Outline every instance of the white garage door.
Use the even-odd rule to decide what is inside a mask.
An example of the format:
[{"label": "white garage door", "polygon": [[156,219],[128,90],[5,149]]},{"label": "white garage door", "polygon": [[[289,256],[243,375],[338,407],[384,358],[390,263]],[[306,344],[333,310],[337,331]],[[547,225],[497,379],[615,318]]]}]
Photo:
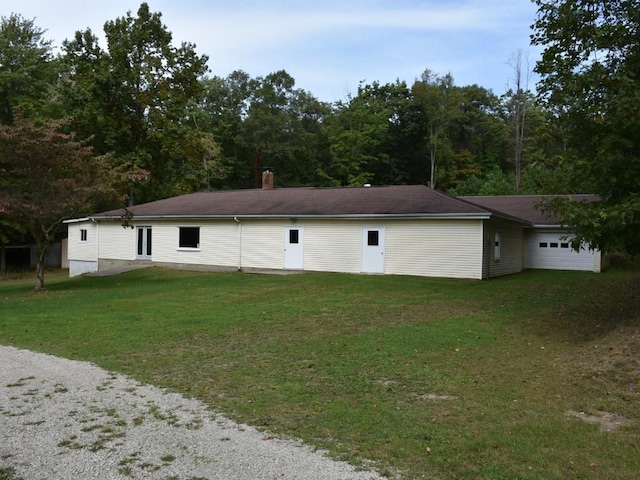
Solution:
[{"label": "white garage door", "polygon": [[594,251],[582,249],[579,253],[572,249],[568,239],[562,239],[563,233],[535,232],[530,232],[527,236],[527,243],[525,263],[525,268],[540,269],[575,270],[594,271]]}]

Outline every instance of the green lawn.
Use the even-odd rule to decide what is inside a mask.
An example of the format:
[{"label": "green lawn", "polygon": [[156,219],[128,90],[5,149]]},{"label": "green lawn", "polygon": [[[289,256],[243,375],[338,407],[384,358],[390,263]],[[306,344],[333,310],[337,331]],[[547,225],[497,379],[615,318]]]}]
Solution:
[{"label": "green lawn", "polygon": [[[92,362],[147,382],[197,397],[235,419],[281,435],[297,437],[354,463],[373,460],[381,472],[406,478],[449,479],[636,479],[640,470],[640,281],[637,271],[614,270],[600,274],[572,272],[530,272],[484,282],[393,276],[367,276],[332,274],[305,274],[285,276],[184,272],[148,268],[112,277],[67,279],[62,272],[47,275],[47,293],[32,293],[33,279],[0,281],[0,343]],[[625,423],[612,432],[580,419],[571,411],[599,418],[610,412]]]}]

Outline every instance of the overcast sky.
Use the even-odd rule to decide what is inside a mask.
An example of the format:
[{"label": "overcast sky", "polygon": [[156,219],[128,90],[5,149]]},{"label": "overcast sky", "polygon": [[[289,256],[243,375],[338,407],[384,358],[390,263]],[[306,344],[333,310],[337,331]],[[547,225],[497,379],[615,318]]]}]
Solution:
[{"label": "overcast sky", "polygon": [[[411,84],[427,67],[439,74],[451,73],[457,86],[478,84],[500,95],[513,83],[513,71],[507,62],[519,48],[528,54],[531,70],[540,52],[529,45],[530,25],[534,22],[536,10],[531,0],[180,0],[148,0],[152,12],[161,12],[163,21],[173,36],[175,47],[184,41],[195,43],[197,53],[209,55],[210,75],[225,76],[235,70],[244,70],[253,77],[284,69],[296,80],[296,87],[305,89],[323,101],[344,100],[348,94],[355,93],[361,81],[387,83],[399,79]],[[1,0],[0,12],[3,17],[17,12],[28,19],[34,19],[37,26],[48,31],[45,36],[58,46],[77,31],[89,28],[101,38],[105,21],[124,16],[129,10],[135,15],[142,1],[127,0]],[[532,74],[529,86],[533,89],[536,78]]]}]

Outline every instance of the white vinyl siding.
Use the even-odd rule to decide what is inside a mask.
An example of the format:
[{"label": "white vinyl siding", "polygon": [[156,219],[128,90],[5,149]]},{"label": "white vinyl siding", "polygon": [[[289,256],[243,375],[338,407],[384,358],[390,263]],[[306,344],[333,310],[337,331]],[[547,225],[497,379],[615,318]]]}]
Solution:
[{"label": "white vinyl siding", "polygon": [[[236,222],[220,220],[221,221],[183,222],[178,223],[170,222],[157,222],[152,224],[153,230],[153,245],[152,258],[154,262],[193,265],[205,265],[214,266],[237,267],[238,257],[238,227]],[[192,249],[180,248],[178,244],[179,227],[200,227],[200,245],[199,249]]]},{"label": "white vinyl siding", "polygon": [[350,221],[310,221],[305,223],[305,241],[304,260],[305,270],[316,271],[325,271],[349,273],[359,273],[361,266],[361,237],[363,224]]},{"label": "white vinyl siding", "polygon": [[[523,271],[524,257],[524,252],[523,247],[524,243],[523,230],[520,225],[509,222],[498,220],[494,220],[486,223],[485,228],[485,245],[483,259],[483,278],[501,276]],[[500,244],[497,249],[495,243],[498,237]],[[495,256],[497,250],[499,250],[499,257],[497,260]]]},{"label": "white vinyl siding", "polygon": [[[92,222],[88,221],[86,222],[70,223],[68,226],[68,255],[69,260],[90,261],[97,261],[97,225]],[[86,230],[86,240],[81,240],[81,230]]]},{"label": "white vinyl siding", "polygon": [[[98,270],[98,254],[97,250],[98,234],[98,226],[89,220],[84,222],[70,223],[68,226],[68,232],[67,253],[69,272],[69,276],[73,277]],[[81,235],[81,231],[86,232],[86,236]]]},{"label": "white vinyl siding", "polygon": [[403,220],[382,222],[360,221],[337,221],[314,221],[304,222],[305,230],[304,262],[305,270],[359,273],[361,268],[362,228],[385,227],[385,273],[392,274],[458,278],[481,278],[482,236],[481,220]]},{"label": "white vinyl siding", "polygon": [[573,270],[600,272],[601,266],[600,252],[595,252],[591,250],[583,249],[577,252],[572,249],[570,243],[570,238],[563,238],[568,232],[555,230],[528,231],[527,236],[526,259],[525,268],[538,269]]},{"label": "white vinyl siding", "polygon": [[[282,270],[284,265],[285,233],[288,227],[298,227],[305,234],[300,236],[303,252],[303,270],[357,273],[362,271],[362,233],[367,229],[383,228],[385,239],[384,274],[480,279],[486,277],[487,239],[493,241],[496,230],[500,230],[502,255],[500,261],[490,263],[491,276],[521,271],[523,262],[521,225],[509,222],[489,222],[481,220],[438,219],[366,220],[339,219],[333,220],[280,219],[268,220],[240,219],[240,223],[231,219],[202,221],[154,221],[136,222],[136,226],[148,226],[152,228],[153,241],[152,260],[154,264],[181,266]],[[120,222],[102,221],[99,226],[100,236],[99,260],[109,266],[114,261],[136,262],[136,230],[122,227]],[[198,227],[200,231],[200,249],[180,249],[178,245],[178,232],[180,227]],[[95,236],[89,230],[86,247]],[[70,223],[70,229],[79,228]],[[492,247],[488,255],[494,256]]]},{"label": "white vinyl siding", "polygon": [[385,273],[437,277],[481,279],[482,265],[482,220],[416,220],[406,221],[390,222],[386,230],[386,266]]},{"label": "white vinyl siding", "polygon": [[120,260],[135,260],[136,256],[136,230],[131,228],[124,228],[120,222],[114,222],[104,221],[100,223],[100,243],[98,253],[99,259]]},{"label": "white vinyl siding", "polygon": [[284,262],[284,226],[290,224],[290,222],[275,220],[271,221],[251,220],[246,220],[242,222],[242,268],[271,269],[282,269]]}]

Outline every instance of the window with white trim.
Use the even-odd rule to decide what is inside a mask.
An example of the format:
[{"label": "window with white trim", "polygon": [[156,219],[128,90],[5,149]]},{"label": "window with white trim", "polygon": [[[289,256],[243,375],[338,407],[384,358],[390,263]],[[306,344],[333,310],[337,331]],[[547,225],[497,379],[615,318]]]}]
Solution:
[{"label": "window with white trim", "polygon": [[501,257],[501,236],[500,232],[495,232],[494,239],[494,259],[495,261],[499,261]]},{"label": "window with white trim", "polygon": [[178,249],[200,249],[200,227],[178,227],[179,231],[178,237]]},{"label": "window with white trim", "polygon": [[79,241],[83,243],[87,242],[88,240],[88,233],[87,229],[80,229],[79,232]]}]

